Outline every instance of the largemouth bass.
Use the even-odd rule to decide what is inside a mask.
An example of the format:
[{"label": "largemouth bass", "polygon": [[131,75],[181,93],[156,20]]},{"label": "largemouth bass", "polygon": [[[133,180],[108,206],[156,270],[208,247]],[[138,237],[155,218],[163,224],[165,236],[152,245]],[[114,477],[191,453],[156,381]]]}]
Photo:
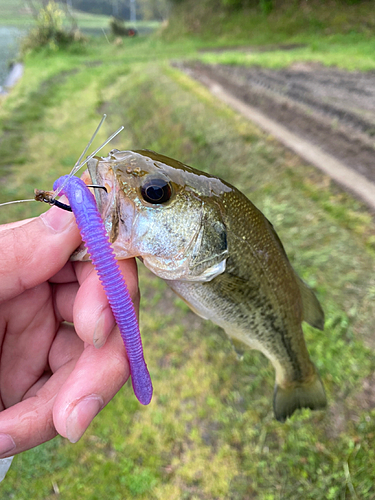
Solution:
[{"label": "largemouth bass", "polygon": [[[88,165],[92,183],[106,186],[107,190],[94,190],[97,203],[118,260],[138,256],[150,270],[162,279],[202,318],[209,319],[224,329],[230,337],[262,352],[272,363],[276,372],[276,382],[273,401],[275,417],[282,422],[300,408],[320,409],[326,406],[326,397],[322,383],[305,345],[301,323],[305,321],[319,329],[324,328],[324,313],[312,290],[299,278],[289,262],[282,244],[271,223],[242,193],[225,181],[194,169],[177,161],[147,150],[131,151],[112,150],[107,158],[94,157]],[[75,253],[74,260],[84,260],[87,256],[82,248]]]}]

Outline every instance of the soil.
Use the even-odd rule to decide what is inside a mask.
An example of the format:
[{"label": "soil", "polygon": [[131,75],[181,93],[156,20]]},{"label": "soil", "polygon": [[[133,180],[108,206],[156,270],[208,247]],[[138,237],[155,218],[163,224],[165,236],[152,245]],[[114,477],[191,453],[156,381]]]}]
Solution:
[{"label": "soil", "polygon": [[257,109],[285,127],[295,134],[315,145],[338,160],[343,164],[375,183],[375,72],[350,72],[334,68],[327,68],[315,63],[296,63],[287,69],[274,70],[265,68],[222,65],[205,65],[199,62],[179,64],[179,67],[204,84],[207,79],[216,82],[230,94]]}]

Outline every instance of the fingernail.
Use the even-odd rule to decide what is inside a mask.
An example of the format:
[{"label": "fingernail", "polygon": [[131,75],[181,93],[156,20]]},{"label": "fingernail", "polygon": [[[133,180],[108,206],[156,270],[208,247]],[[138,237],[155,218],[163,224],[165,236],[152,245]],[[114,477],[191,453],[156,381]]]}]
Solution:
[{"label": "fingernail", "polygon": [[105,315],[101,314],[95,326],[95,328],[93,336],[93,343],[95,348],[100,349],[105,343],[107,339],[107,336],[105,332]]},{"label": "fingernail", "polygon": [[16,447],[15,443],[12,437],[8,434],[2,434],[4,433],[0,434],[0,456],[8,453],[15,449]]},{"label": "fingernail", "polygon": [[93,395],[85,398],[78,402],[71,412],[66,421],[66,431],[67,437],[71,443],[76,443],[80,439],[95,416],[97,415],[104,405],[103,399],[99,396]]},{"label": "fingernail", "polygon": [[51,207],[48,211],[44,213],[40,216],[46,226],[50,228],[54,231],[60,232],[66,229],[75,220],[74,215],[70,212],[61,209],[57,207]]}]

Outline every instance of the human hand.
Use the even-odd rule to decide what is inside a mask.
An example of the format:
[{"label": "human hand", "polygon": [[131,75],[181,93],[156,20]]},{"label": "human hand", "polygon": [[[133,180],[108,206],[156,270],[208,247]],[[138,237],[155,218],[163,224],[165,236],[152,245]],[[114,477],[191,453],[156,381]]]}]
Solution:
[{"label": "human hand", "polygon": [[[14,455],[51,439],[58,433],[73,442],[78,441],[91,421],[119,390],[129,377],[129,368],[124,347],[103,289],[91,263],[69,262],[69,257],[81,240],[73,215],[53,206],[43,215],[34,219],[0,226],[0,443],[0,458]],[[136,264],[133,258],[119,262],[136,309],[140,310]],[[74,327],[64,322],[74,323]]]}]

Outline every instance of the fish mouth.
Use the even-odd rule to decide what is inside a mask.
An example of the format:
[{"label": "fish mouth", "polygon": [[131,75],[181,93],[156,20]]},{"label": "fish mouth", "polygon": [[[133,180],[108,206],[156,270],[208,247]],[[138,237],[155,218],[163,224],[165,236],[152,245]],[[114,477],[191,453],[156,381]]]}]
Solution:
[{"label": "fish mouth", "polygon": [[[103,161],[103,158],[95,157],[88,162],[88,169],[84,171],[81,177],[85,183],[103,187],[106,189],[90,188],[95,198],[98,209],[104,223],[105,229],[111,243],[117,259],[124,259],[137,256],[137,252],[132,247],[132,234],[135,211],[134,203],[129,198],[125,197],[116,180],[116,175],[112,165],[108,162]],[[71,256],[70,260],[75,261],[87,261],[91,259],[83,242]]]},{"label": "fish mouth", "polygon": [[[111,240],[115,238],[115,231],[113,231],[117,226],[115,213],[111,213],[111,207],[116,207],[116,193],[114,187],[113,176],[109,176],[107,181],[97,169],[98,159],[89,160],[88,165],[89,168],[82,173],[81,178],[86,185],[92,185],[104,187],[106,189],[89,188],[93,195],[94,195],[98,210],[103,220],[107,234]],[[89,261],[91,260],[86,247],[83,241],[80,246],[74,251],[70,258],[71,261]]]},{"label": "fish mouth", "polygon": [[101,214],[105,227],[106,231],[109,236],[111,243],[116,240],[118,231],[118,214],[117,203],[118,195],[113,170],[107,165],[103,168],[98,168],[100,161],[98,158],[93,158],[88,163],[88,173],[93,185],[103,186],[106,189],[94,189],[94,194],[99,213]]},{"label": "fish mouth", "polygon": [[133,201],[127,196],[125,196],[123,188],[118,181],[116,174],[116,166],[102,158],[93,158],[88,164],[88,171],[90,175],[92,183],[98,185],[105,187],[105,189],[95,189],[95,196],[98,209],[102,217],[105,228],[111,242],[117,258],[120,259],[135,257],[137,254],[132,247],[133,235],[133,224],[135,216],[135,206]]}]

